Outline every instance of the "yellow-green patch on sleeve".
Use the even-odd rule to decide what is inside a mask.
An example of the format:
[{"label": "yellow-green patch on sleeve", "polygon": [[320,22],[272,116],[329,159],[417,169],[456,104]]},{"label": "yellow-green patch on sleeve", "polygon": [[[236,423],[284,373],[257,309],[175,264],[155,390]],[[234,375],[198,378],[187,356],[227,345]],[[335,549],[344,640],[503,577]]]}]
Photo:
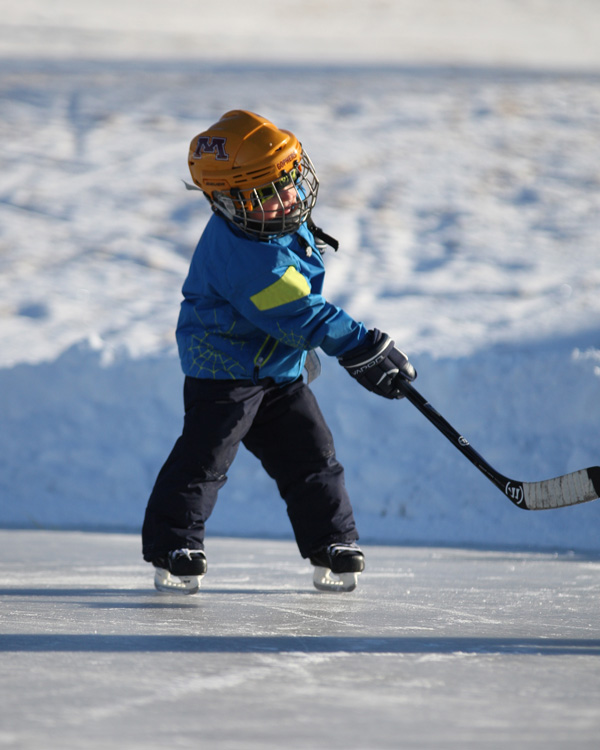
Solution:
[{"label": "yellow-green patch on sleeve", "polygon": [[307,280],[295,267],[290,266],[278,280],[264,289],[249,298],[260,311],[268,310],[302,298],[308,296],[311,290]]}]

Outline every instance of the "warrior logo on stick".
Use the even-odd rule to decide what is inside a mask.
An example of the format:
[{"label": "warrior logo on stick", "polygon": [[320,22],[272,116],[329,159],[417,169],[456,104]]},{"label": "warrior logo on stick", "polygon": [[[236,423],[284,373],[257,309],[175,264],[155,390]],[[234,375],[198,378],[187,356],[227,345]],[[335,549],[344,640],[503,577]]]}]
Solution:
[{"label": "warrior logo on stick", "polygon": [[505,494],[514,502],[518,505],[524,502],[524,494],[522,485],[509,481],[506,485],[505,490]]}]

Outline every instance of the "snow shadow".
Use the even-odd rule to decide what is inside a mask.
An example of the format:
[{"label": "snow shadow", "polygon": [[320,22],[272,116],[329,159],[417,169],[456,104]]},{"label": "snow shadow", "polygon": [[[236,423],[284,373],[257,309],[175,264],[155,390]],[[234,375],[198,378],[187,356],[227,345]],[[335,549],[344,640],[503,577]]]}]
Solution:
[{"label": "snow shadow", "polygon": [[487,637],[471,638],[449,637],[340,637],[336,636],[316,637],[270,636],[197,636],[65,634],[0,634],[0,652],[60,652],[177,653],[338,653],[409,654],[480,654],[590,656],[600,656],[600,639],[540,638],[501,638]]}]

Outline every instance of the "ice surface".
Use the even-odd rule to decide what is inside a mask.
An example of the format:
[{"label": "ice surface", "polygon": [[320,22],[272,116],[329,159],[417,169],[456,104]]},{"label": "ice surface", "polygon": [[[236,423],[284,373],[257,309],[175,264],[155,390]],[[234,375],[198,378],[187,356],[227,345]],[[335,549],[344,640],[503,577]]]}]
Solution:
[{"label": "ice surface", "polygon": [[599,626],[600,562],[587,556],[440,548],[366,547],[367,569],[352,594],[321,594],[312,587],[312,571],[291,542],[215,539],[208,544],[209,571],[198,596],[186,597],[154,592],[152,567],[140,561],[138,536],[57,532],[1,531],[0,632],[2,703],[1,747],[100,750],[109,746],[149,750],[167,747],[266,750],[281,748],[445,748],[596,749],[600,728]]}]

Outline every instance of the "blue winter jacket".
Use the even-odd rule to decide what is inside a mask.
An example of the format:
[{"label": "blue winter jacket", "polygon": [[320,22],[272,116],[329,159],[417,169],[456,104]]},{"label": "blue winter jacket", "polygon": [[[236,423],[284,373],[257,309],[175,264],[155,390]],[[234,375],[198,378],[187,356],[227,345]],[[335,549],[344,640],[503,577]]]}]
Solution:
[{"label": "blue winter jacket", "polygon": [[199,241],[182,291],[184,295],[177,328],[177,339],[183,372],[196,378],[250,380],[270,378],[279,383],[291,381],[301,375],[307,350],[321,348],[326,354],[338,357],[363,343],[368,331],[363,324],[355,321],[343,310],[326,301],[322,294],[325,268],[313,236],[304,223],[295,234],[263,242],[254,240],[238,231],[218,215],[212,215]]}]

